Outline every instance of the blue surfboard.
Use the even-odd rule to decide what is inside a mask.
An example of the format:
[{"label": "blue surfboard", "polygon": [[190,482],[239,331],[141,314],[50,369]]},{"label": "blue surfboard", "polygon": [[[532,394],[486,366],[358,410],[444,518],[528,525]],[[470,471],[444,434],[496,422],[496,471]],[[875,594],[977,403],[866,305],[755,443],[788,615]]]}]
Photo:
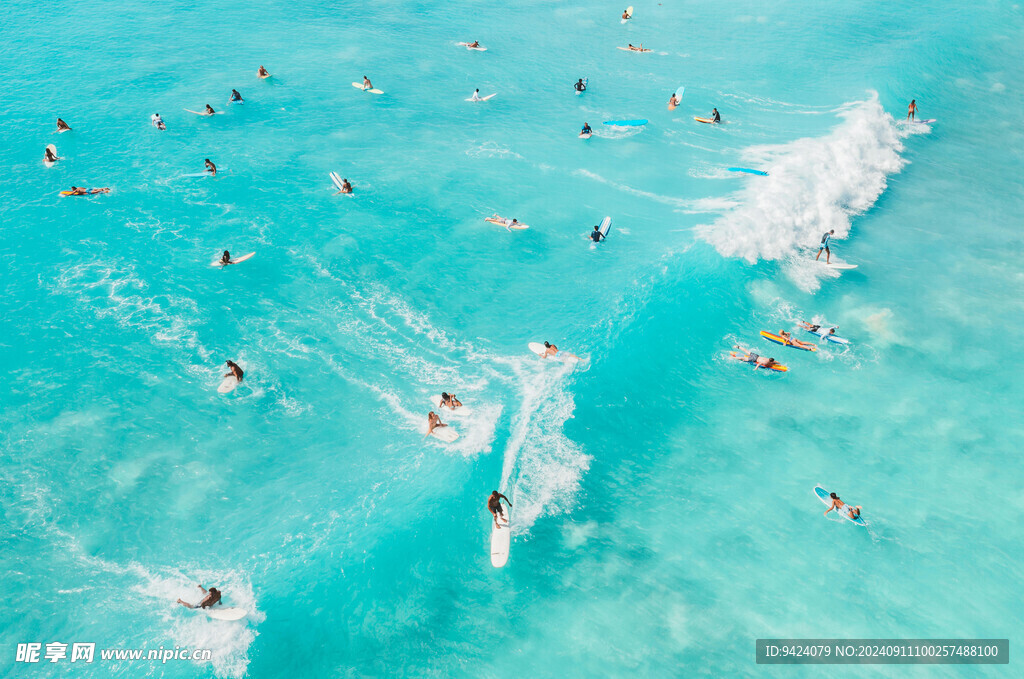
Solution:
[{"label": "blue surfboard", "polygon": [[649,120],[643,119],[638,119],[634,120],[622,120],[606,121],[602,124],[613,126],[642,126],[647,124]]},{"label": "blue surfboard", "polygon": [[746,168],[731,167],[727,170],[734,172],[740,172],[758,175],[763,176],[768,176],[768,172]]},{"label": "blue surfboard", "polygon": [[[814,490],[815,494],[821,499],[824,504],[831,505],[832,501],[829,492],[820,486],[816,486]],[[845,511],[837,512],[847,520],[861,526],[865,526],[867,525],[863,518],[859,516],[855,519],[851,519]],[[845,508],[849,506],[844,503]]]}]

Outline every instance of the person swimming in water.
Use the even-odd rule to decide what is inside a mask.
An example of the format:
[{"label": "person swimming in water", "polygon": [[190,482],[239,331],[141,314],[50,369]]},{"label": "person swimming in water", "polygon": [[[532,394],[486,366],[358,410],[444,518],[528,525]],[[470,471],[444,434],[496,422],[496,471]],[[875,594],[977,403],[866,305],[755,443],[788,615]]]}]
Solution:
[{"label": "person swimming in water", "polygon": [[442,392],[439,407],[446,407],[453,410],[463,405],[457,398],[455,394],[449,394],[446,392]]},{"label": "person swimming in water", "polygon": [[584,83],[581,77],[574,86],[575,92],[583,92],[587,89],[587,85]]},{"label": "person swimming in water", "polygon": [[832,235],[834,235],[834,229],[832,229],[825,233],[824,233],[821,239],[818,252],[815,261],[819,260],[822,250],[826,251],[826,263],[828,264],[830,260],[830,240]]},{"label": "person swimming in water", "polygon": [[236,89],[232,89],[231,96],[228,102],[237,102],[242,103],[244,101],[240,93]]},{"label": "person swimming in water", "polygon": [[227,359],[226,364],[230,371],[221,377],[224,377],[234,376],[240,384],[244,377],[244,371],[234,362]]},{"label": "person swimming in water", "polygon": [[373,89],[373,87],[371,82],[364,74],[362,90],[364,91]]},{"label": "person swimming in water", "polygon": [[56,131],[59,133],[66,131],[70,131],[73,129],[64,121],[58,116],[56,126]]},{"label": "person swimming in water", "polygon": [[269,78],[271,75],[264,67],[263,65],[260,65],[258,71],[258,77],[262,79]]},{"label": "person swimming in water", "polygon": [[717,108],[713,108],[712,117],[712,122],[715,123],[721,123],[721,118]]},{"label": "person swimming in water", "polygon": [[159,113],[154,113],[151,117],[151,124],[159,130],[165,130],[166,126]]},{"label": "person swimming in water", "polygon": [[606,237],[601,233],[599,225],[594,225],[593,230],[590,235],[591,240],[596,243],[600,241]]},{"label": "person swimming in water", "polygon": [[439,416],[432,411],[428,412],[428,430],[426,435],[429,436],[436,428],[449,426],[440,420]]},{"label": "person swimming in water", "polygon": [[843,502],[835,492],[831,492],[829,496],[833,502],[824,513],[825,516],[834,509],[839,514],[845,513],[848,518],[855,520],[860,517],[862,507],[858,506],[852,507]]},{"label": "person swimming in water", "polygon": [[916,103],[916,99],[913,99],[910,103],[908,107],[908,111],[907,118],[908,121],[912,121],[915,119],[917,108]]},{"label": "person swimming in water", "polygon": [[204,609],[209,608],[221,602],[222,598],[222,594],[216,587],[212,587],[207,590],[200,584],[196,586],[203,592],[204,596],[199,603],[194,605],[184,601],[180,598],[176,599],[178,603],[190,609]]},{"label": "person swimming in water", "polygon": [[593,134],[593,130],[592,129],[587,122],[585,122],[581,131],[580,134]]},{"label": "person swimming in water", "polygon": [[215,165],[211,160],[207,158],[205,162],[206,171],[210,173],[211,176],[216,176],[217,172],[217,169]]},{"label": "person swimming in water", "polygon": [[492,514],[494,518],[494,524],[496,528],[501,528],[498,522],[499,516],[503,520],[508,522],[501,504],[501,500],[504,499],[510,509],[512,506],[510,500],[505,496],[494,489],[488,499],[487,504],[488,509]]}]

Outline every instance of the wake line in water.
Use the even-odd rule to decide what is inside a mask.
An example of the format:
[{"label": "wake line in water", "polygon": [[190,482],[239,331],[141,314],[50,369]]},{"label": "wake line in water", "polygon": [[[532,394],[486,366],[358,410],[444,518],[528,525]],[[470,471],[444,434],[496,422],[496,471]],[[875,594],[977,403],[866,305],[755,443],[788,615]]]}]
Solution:
[{"label": "wake line in water", "polygon": [[698,235],[725,257],[740,257],[754,264],[760,259],[775,260],[793,257],[802,249],[815,248],[823,232],[835,228],[835,240],[849,236],[852,217],[870,209],[886,187],[888,176],[901,170],[907,162],[899,155],[903,149],[902,139],[911,133],[928,131],[923,125],[899,128],[874,95],[868,101],[851,103],[838,112],[843,121],[824,137],[799,139],[783,145],[750,147],[743,153],[746,162],[770,171],[770,176],[749,180],[744,189],[734,194],[737,205],[712,223],[696,227]]}]

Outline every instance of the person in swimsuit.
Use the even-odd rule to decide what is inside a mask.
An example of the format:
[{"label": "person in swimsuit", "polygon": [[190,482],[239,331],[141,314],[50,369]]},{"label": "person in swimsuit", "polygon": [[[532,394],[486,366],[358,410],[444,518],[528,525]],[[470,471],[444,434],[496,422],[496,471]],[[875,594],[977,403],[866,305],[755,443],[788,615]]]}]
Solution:
[{"label": "person in swimsuit", "polygon": [[790,332],[784,330],[780,330],[778,334],[790,345],[799,348],[813,346],[813,344],[801,341],[793,338]]},{"label": "person in swimsuit", "polygon": [[558,348],[554,345],[548,342],[549,341],[544,341],[545,353],[541,357],[546,359],[550,356],[555,356],[558,352]]},{"label": "person in swimsuit", "polygon": [[232,89],[231,96],[229,102],[242,102],[244,101],[241,95],[236,89]]},{"label": "person in swimsuit", "polygon": [[373,89],[373,87],[371,82],[364,74],[363,84],[362,88],[364,91]]},{"label": "person in swimsuit", "polygon": [[339,192],[343,194],[351,194],[353,191],[352,186],[346,178],[343,178],[342,183],[342,187]]},{"label": "person in swimsuit", "polygon": [[447,407],[453,410],[463,405],[456,397],[456,395],[445,392],[442,392],[439,407]]},{"label": "person in swimsuit", "polygon": [[721,123],[721,118],[717,108],[713,108],[712,117],[712,122],[715,123]]},{"label": "person in swimsuit", "polygon": [[87,188],[81,187],[72,186],[70,190],[70,195],[73,195],[77,196],[82,195],[88,195],[90,192]]},{"label": "person in swimsuit", "polygon": [[621,18],[624,20],[627,20],[631,19],[631,15],[629,14],[628,9],[624,11]]},{"label": "person in swimsuit", "polygon": [[206,169],[210,174],[212,176],[216,176],[217,170],[215,164],[209,159],[205,159],[205,165]]},{"label": "person in swimsuit", "polygon": [[590,235],[591,240],[596,243],[600,241],[606,237],[601,233],[599,225],[594,225],[592,233]]},{"label": "person in swimsuit", "polygon": [[482,99],[479,95],[479,89],[476,89],[472,95],[470,99],[470,100],[475,102],[477,101],[481,101]]},{"label": "person in swimsuit", "polygon": [[60,118],[57,118],[57,132],[71,131],[72,129],[67,123]]},{"label": "person in swimsuit", "polygon": [[824,234],[823,233],[816,259],[817,262],[823,249],[826,253],[826,263],[828,264],[830,260],[830,249],[829,245],[831,237],[834,233],[834,228]]},{"label": "person in swimsuit", "polygon": [[639,47],[633,46],[630,42],[628,45],[628,49],[632,51],[636,51],[641,52],[649,51],[651,50],[646,50],[642,47],[642,43]]},{"label": "person in swimsuit", "polygon": [[912,122],[915,118],[917,108],[916,105],[916,98],[910,102],[908,109],[907,120]]},{"label": "person in swimsuit", "polygon": [[153,125],[159,130],[165,130],[166,126],[164,122],[158,113],[154,113],[151,117],[151,121]]},{"label": "person in swimsuit", "polygon": [[585,91],[587,86],[583,81],[581,77],[574,86],[576,92],[581,92]]},{"label": "person in swimsuit", "polygon": [[48,146],[45,150],[44,155],[44,162],[55,162],[60,159]]},{"label": "person in swimsuit", "polygon": [[441,427],[446,427],[447,425],[442,422],[437,414],[432,411],[430,411],[428,415],[428,430],[426,435],[428,436],[432,433],[434,429]]},{"label": "person in swimsuit", "polygon": [[264,79],[270,77],[271,74],[265,69],[263,65],[260,65],[258,71],[258,77]]},{"label": "person in swimsuit", "polygon": [[221,593],[216,587],[211,587],[208,591],[199,583],[198,588],[202,591],[205,596],[198,604],[193,605],[178,598],[176,602],[190,609],[202,609],[209,608],[216,604],[221,602],[222,597]]},{"label": "person in swimsuit", "polygon": [[593,134],[593,130],[592,129],[586,121],[580,133],[581,134]]},{"label": "person in swimsuit", "polygon": [[677,99],[676,93],[673,93],[670,98],[668,105],[672,107],[678,106],[681,101],[681,97]]},{"label": "person in swimsuit", "polygon": [[843,502],[835,492],[831,492],[830,496],[832,503],[824,513],[825,516],[834,509],[839,513],[844,513],[851,519],[855,520],[860,517],[861,511],[861,506],[852,507]]},{"label": "person in swimsuit", "polygon": [[811,332],[817,332],[821,327],[820,325],[808,323],[809,322],[800,321],[798,324],[803,328]]},{"label": "person in swimsuit", "polygon": [[205,108],[205,111],[201,114],[204,115],[211,116],[215,114],[216,113],[214,109],[213,109],[211,105],[207,104]]},{"label": "person in swimsuit", "polygon": [[480,46],[479,41],[473,41],[472,43],[468,43],[466,44],[467,48],[479,48]]},{"label": "person in swimsuit", "polygon": [[229,372],[223,375],[222,377],[228,377],[233,375],[239,383],[243,380],[244,372],[235,362],[229,360],[225,362],[229,368]]},{"label": "person in swimsuit", "polygon": [[487,504],[488,509],[493,515],[496,528],[500,527],[498,521],[500,515],[501,519],[507,521],[503,508],[500,502],[503,498],[510,508],[512,507],[510,500],[505,496],[494,489],[488,499]]},{"label": "person in swimsuit", "polygon": [[220,261],[222,265],[227,265],[232,264],[230,253],[228,250],[224,250]]}]

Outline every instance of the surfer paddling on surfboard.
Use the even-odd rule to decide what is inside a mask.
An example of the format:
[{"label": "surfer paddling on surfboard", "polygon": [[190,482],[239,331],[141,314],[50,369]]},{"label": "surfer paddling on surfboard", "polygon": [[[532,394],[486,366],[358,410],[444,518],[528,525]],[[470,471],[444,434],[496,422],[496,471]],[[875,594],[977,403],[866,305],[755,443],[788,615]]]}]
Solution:
[{"label": "surfer paddling on surfboard", "polygon": [[822,235],[818,252],[815,261],[819,260],[822,250],[826,251],[826,264],[828,264],[830,259],[830,247],[829,247],[831,236],[834,235],[834,228]]},{"label": "surfer paddling on surfboard", "polygon": [[791,333],[781,329],[778,334],[782,338],[790,345],[799,348],[809,348],[814,346],[812,343],[804,342],[793,338]]},{"label": "surfer paddling on surfboard", "polygon": [[215,164],[209,159],[205,159],[204,165],[211,176],[216,176],[217,170]]},{"label": "surfer paddling on surfboard", "polygon": [[504,499],[510,509],[512,506],[510,500],[505,496],[494,489],[488,499],[487,504],[488,509],[493,515],[496,528],[500,527],[498,523],[499,515],[501,519],[507,523],[507,519],[500,501]]},{"label": "surfer paddling on surfboard", "polygon": [[151,121],[154,127],[161,131],[166,130],[166,125],[159,113],[154,113],[151,117]]},{"label": "surfer paddling on surfboard", "polygon": [[861,506],[852,507],[843,502],[834,491],[828,494],[832,501],[832,503],[823,515],[827,516],[833,509],[838,513],[845,513],[851,520],[855,520],[859,518],[861,513]]},{"label": "surfer paddling on surfboard", "polygon": [[442,392],[440,401],[438,405],[439,407],[446,407],[452,410],[462,406],[462,402],[458,400],[454,394],[449,394],[446,392]]},{"label": "surfer paddling on surfboard", "polygon": [[184,601],[179,597],[176,602],[190,609],[202,609],[209,608],[222,601],[222,593],[215,587],[211,587],[208,591],[200,584],[196,586],[201,590],[205,596],[199,603],[194,605]]},{"label": "surfer paddling on surfboard", "polygon": [[436,428],[449,426],[440,420],[439,416],[432,411],[430,411],[428,415],[428,428],[426,436],[429,436]]},{"label": "surfer paddling on surfboard", "polygon": [[[803,328],[811,333],[820,334],[821,326],[817,324],[813,324],[802,321],[797,323]],[[826,334],[833,336],[835,335],[836,327],[833,327],[828,330]]]}]

